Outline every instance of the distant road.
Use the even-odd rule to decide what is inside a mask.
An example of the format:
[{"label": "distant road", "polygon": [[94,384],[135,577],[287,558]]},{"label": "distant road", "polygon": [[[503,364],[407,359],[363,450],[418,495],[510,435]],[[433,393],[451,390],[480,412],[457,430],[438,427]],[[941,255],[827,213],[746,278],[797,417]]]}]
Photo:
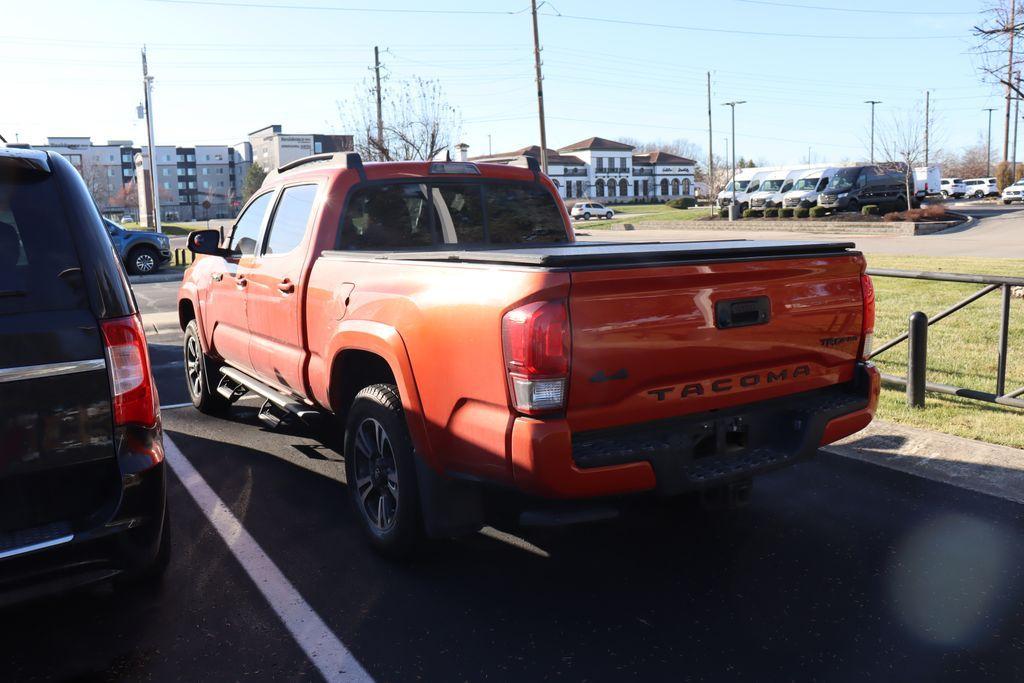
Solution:
[{"label": "distant road", "polygon": [[580,236],[580,240],[613,241],[675,241],[721,239],[832,239],[855,242],[862,251],[869,253],[942,256],[959,256],[1005,258],[1024,258],[1024,211],[1018,206],[980,205],[965,207],[955,207],[957,211],[979,218],[976,224],[968,228],[956,228],[937,234],[923,236],[826,234],[813,234],[784,231],[721,230],[710,227],[699,229],[700,222],[692,222],[695,227],[676,230],[650,230],[620,231],[589,229],[586,223],[576,224],[577,230],[589,234]]}]

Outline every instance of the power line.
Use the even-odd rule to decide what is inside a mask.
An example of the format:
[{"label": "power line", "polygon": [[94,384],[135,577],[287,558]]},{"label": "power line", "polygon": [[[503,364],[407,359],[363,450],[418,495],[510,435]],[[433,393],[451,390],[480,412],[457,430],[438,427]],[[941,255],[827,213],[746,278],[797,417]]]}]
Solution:
[{"label": "power line", "polygon": [[147,0],[145,1],[175,4],[214,6],[236,8],[276,9],[375,13],[398,14],[463,15],[509,15],[520,14],[526,10],[479,10],[457,9],[448,10],[428,9],[362,7],[348,7],[325,5],[314,5],[267,3],[257,2],[229,2],[222,0]]},{"label": "power line", "polygon": [[768,0],[734,0],[738,2],[759,5],[828,11],[870,14],[905,15],[920,15],[924,16],[947,15],[952,16],[977,15],[977,11],[930,11],[892,10],[881,10],[844,7],[837,7],[780,2]]}]

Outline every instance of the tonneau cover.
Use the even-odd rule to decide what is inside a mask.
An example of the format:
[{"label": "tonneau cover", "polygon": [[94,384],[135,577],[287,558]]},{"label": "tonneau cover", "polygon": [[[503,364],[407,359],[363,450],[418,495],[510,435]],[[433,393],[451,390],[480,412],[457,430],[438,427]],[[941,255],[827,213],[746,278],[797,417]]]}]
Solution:
[{"label": "tonneau cover", "polygon": [[324,256],[356,257],[387,260],[440,261],[553,267],[662,262],[679,262],[758,257],[812,256],[848,252],[856,247],[853,242],[827,242],[760,240],[720,240],[715,241],[667,242],[581,242],[569,244],[500,249],[405,251],[325,251]]}]

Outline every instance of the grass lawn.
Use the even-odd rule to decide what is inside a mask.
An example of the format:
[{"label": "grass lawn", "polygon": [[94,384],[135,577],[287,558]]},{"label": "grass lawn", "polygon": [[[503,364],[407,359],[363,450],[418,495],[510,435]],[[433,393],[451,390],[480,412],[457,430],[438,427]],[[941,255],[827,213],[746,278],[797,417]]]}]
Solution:
[{"label": "grass lawn", "polygon": [[[928,353],[928,381],[991,392],[995,390],[1001,294],[997,290],[929,328]],[[932,429],[965,437],[1024,448],[1024,410],[928,392],[924,409],[911,409],[905,405],[905,393],[901,389],[883,388],[878,416],[895,422]],[[979,285],[875,277],[874,281],[877,295],[876,347],[906,330],[909,313],[918,310],[933,315],[980,289]],[[980,258],[941,258],[868,254],[869,267],[1020,276],[1024,275],[1024,261]],[[1006,383],[1008,392],[1024,385],[1024,301],[1012,298]],[[902,343],[873,359],[883,372],[906,377],[906,343]]]},{"label": "grass lawn", "polygon": [[630,204],[626,205],[611,205],[611,209],[616,213],[612,220],[598,219],[592,219],[588,221],[573,221],[577,227],[585,226],[589,229],[606,229],[611,226],[624,223],[637,223],[649,221],[663,221],[672,220],[679,221],[692,220],[710,215],[711,211],[708,207],[697,207],[690,209],[674,209],[662,204]]},{"label": "grass lawn", "polygon": [[[205,229],[206,223],[188,223],[184,224],[170,223],[165,223],[162,223],[163,232],[170,236],[186,236],[192,231],[200,229]],[[123,228],[130,230],[152,230],[149,228],[145,228],[135,221],[128,223],[118,224]]]}]

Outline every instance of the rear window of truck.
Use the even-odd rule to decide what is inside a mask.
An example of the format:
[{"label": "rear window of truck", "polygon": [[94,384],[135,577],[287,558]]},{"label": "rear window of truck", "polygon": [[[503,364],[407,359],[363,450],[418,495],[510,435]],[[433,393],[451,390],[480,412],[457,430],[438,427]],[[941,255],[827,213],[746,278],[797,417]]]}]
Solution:
[{"label": "rear window of truck", "polygon": [[354,190],[343,215],[338,248],[350,250],[393,250],[427,248],[443,245],[485,246],[569,242],[557,200],[544,187],[530,183],[452,181],[448,182],[381,184]]},{"label": "rear window of truck", "polygon": [[50,174],[27,170],[2,163],[0,167],[0,314],[51,311],[85,308],[87,303],[82,276],[56,180]]}]

